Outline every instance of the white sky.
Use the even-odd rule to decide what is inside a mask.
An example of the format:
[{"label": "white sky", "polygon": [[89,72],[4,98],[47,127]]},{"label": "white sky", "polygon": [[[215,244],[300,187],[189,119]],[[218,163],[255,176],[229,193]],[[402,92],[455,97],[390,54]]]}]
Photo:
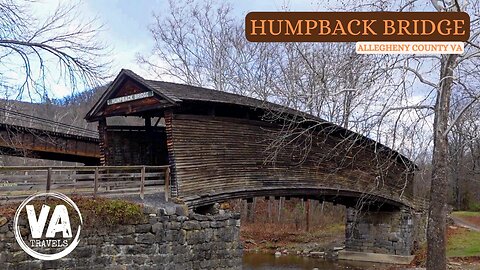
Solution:
[{"label": "white sky", "polygon": [[[136,55],[140,53],[147,56],[155,43],[149,32],[148,27],[153,21],[153,12],[161,16],[162,11],[168,12],[168,0],[137,0],[133,1],[121,0],[80,0],[78,20],[89,20],[93,18],[97,18],[98,23],[103,25],[103,31],[98,34],[101,41],[108,45],[112,51],[111,58],[112,62],[111,75],[116,75],[123,68],[130,69],[142,76],[148,77],[147,73],[137,64]],[[329,10],[329,6],[337,5],[339,0],[234,0],[229,1],[232,6],[233,12],[242,20],[249,11],[275,11],[287,8],[297,11]],[[39,0],[40,2],[34,6],[36,15],[43,16],[53,11],[60,2],[78,0]],[[60,82],[50,82],[50,98],[59,98],[72,93],[70,89]]]},{"label": "white sky", "polygon": [[[103,25],[103,30],[99,35],[100,39],[108,45],[112,51],[111,58],[113,62],[111,72],[114,76],[123,68],[130,69],[142,76],[148,76],[136,62],[136,54],[141,53],[148,54],[153,46],[153,39],[148,31],[148,27],[153,21],[153,13],[161,15],[162,11],[168,12],[168,0],[137,0],[133,1],[121,0],[80,0],[79,11],[79,20],[89,20],[93,18],[97,18],[98,23]],[[240,18],[244,18],[247,13],[251,11],[276,11],[288,6],[290,10],[301,11],[318,10],[318,1],[327,4],[336,1],[290,0],[242,0],[234,1],[230,1],[233,8],[233,12]],[[76,0],[41,0],[33,6],[35,15],[42,17],[53,11],[60,2],[67,1],[73,1],[77,4]],[[72,93],[71,90],[60,83],[54,82],[50,82],[50,97],[59,98]]]},{"label": "white sky", "polygon": [[[86,0],[82,6],[82,12],[89,16],[96,16],[101,23],[103,23],[105,31],[102,35],[108,43],[113,47],[114,69],[113,73],[115,74],[122,68],[128,68],[141,75],[146,75],[136,62],[135,58],[137,53],[148,53],[151,49],[153,45],[153,39],[148,31],[148,27],[153,21],[153,13],[161,15],[161,11],[168,11],[168,0],[139,0],[135,1],[115,0]],[[315,1],[307,0],[286,1],[278,0],[267,0],[263,1],[255,0],[242,0],[240,1],[231,1],[234,13],[242,18],[250,11],[272,11],[279,10],[282,6],[286,4],[294,10],[311,10],[315,8]]]}]

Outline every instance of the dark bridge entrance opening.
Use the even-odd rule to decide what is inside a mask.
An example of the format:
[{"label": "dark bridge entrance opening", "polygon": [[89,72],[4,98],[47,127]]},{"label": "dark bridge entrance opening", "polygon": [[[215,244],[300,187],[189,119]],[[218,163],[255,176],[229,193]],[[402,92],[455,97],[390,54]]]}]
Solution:
[{"label": "dark bridge entrance opening", "polygon": [[100,101],[92,110],[93,114],[86,118],[90,121],[98,121],[98,126],[100,141],[100,150],[101,164],[111,166],[148,165],[154,166],[165,165],[171,165],[169,162],[167,146],[167,138],[165,124],[165,106],[172,106],[168,101],[154,92],[154,90],[147,87],[140,81],[132,77],[119,77],[110,85]]},{"label": "dark bridge entrance opening", "polygon": [[[161,123],[162,119],[158,117],[154,118],[156,122],[157,126],[152,126],[150,117],[145,117],[145,125],[129,125],[125,124],[121,125],[106,125],[104,135],[106,139],[103,146],[104,156],[103,164],[114,166],[137,165],[150,165],[154,166],[161,165],[168,165],[168,154],[166,140],[166,132],[165,128]],[[127,124],[128,121],[121,121]]]}]

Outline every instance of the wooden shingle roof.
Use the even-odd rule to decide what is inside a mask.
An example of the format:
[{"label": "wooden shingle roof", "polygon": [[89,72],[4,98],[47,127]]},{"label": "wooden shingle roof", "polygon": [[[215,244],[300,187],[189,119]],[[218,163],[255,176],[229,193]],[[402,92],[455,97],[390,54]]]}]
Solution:
[{"label": "wooden shingle roof", "polygon": [[99,112],[106,103],[114,89],[123,80],[128,77],[138,82],[161,97],[169,101],[173,104],[179,104],[184,101],[197,101],[217,103],[231,104],[255,108],[275,110],[292,114],[296,114],[313,118],[317,121],[328,122],[319,118],[284,106],[250,97],[240,95],[212,89],[177,83],[152,80],[147,80],[128,69],[122,69],[118,76],[108,87],[104,94],[94,106],[87,114],[85,118],[88,121],[95,121],[95,114]]},{"label": "wooden shingle roof", "polygon": [[391,153],[411,168],[416,168],[416,165],[410,160],[396,151],[367,137],[320,118],[294,109],[269,102],[245,96],[201,87],[169,82],[151,80],[147,80],[133,72],[126,69],[122,69],[113,82],[110,84],[105,92],[99,100],[86,115],[85,118],[89,122],[98,120],[99,114],[107,105],[107,101],[112,95],[118,86],[127,79],[132,79],[171,104],[171,106],[181,106],[182,102],[187,101],[196,102],[205,102],[230,104],[268,111],[269,110],[293,116],[298,116],[315,124],[322,124],[323,127],[336,132],[343,137],[349,137],[357,140],[362,141],[378,150],[383,150]]},{"label": "wooden shingle roof", "polygon": [[161,81],[147,80],[146,82],[153,88],[174,100],[181,101],[189,100],[190,101],[201,101],[219,103],[224,103],[248,106],[253,107],[264,107],[265,102],[257,99],[236,94],[200,87],[182,84]]}]

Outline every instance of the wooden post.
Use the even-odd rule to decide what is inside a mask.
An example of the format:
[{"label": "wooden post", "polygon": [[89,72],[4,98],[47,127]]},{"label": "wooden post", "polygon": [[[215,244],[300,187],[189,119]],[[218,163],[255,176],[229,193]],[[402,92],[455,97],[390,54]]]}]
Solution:
[{"label": "wooden post", "polygon": [[258,198],[254,197],[252,202],[251,221],[253,223],[255,223],[256,215],[256,205],[257,199]]},{"label": "wooden post", "polygon": [[307,198],[305,203],[306,213],[306,231],[309,232],[310,224],[310,199]]},{"label": "wooden post", "polygon": [[247,222],[252,223],[253,223],[254,219],[254,211],[253,207],[254,202],[253,198],[247,198],[246,203],[247,201]]},{"label": "wooden post", "polygon": [[267,217],[268,223],[271,223],[272,221],[272,212],[271,201],[273,201],[269,198],[267,202]]},{"label": "wooden post", "polygon": [[98,167],[95,167],[94,178],[94,198],[96,198],[98,189],[98,178],[99,172]]},{"label": "wooden post", "polygon": [[141,180],[140,193],[140,197],[143,201],[144,197],[144,193],[145,177],[145,167],[144,165],[141,169]]},{"label": "wooden post", "polygon": [[247,223],[248,221],[248,203],[246,198],[244,201],[243,199],[243,206],[242,204],[243,209],[243,213],[242,215],[246,217],[245,219]]},{"label": "wooden post", "polygon": [[281,197],[279,198],[278,207],[278,223],[280,223],[281,219],[282,205],[282,201],[283,197]]},{"label": "wooden post", "polygon": [[144,156],[146,157],[146,161],[144,157],[143,160],[144,164],[153,164],[154,162],[154,152],[156,152],[152,150],[153,148],[153,144],[152,127],[151,118],[150,116],[146,116],[145,119],[145,129],[148,143],[147,146],[145,155]]},{"label": "wooden post", "polygon": [[165,185],[165,199],[168,203],[170,195],[170,169],[168,166],[165,171],[165,177],[164,175]]},{"label": "wooden post", "polygon": [[51,177],[52,169],[50,166],[47,170],[47,176],[46,191],[47,193],[50,192],[51,188]]}]

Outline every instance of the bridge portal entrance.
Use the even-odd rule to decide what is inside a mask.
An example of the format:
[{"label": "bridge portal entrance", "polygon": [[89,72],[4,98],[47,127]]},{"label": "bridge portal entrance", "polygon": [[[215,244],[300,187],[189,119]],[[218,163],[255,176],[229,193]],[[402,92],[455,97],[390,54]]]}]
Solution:
[{"label": "bridge portal entrance", "polygon": [[103,140],[102,151],[103,149],[102,163],[105,165],[114,166],[137,165],[150,165],[155,166],[164,165],[168,165],[168,154],[166,140],[166,132],[164,126],[151,126],[151,118],[145,118],[145,126],[111,125],[104,125],[103,137],[107,140]]},{"label": "bridge portal entrance", "polygon": [[150,165],[154,166],[171,165],[168,158],[167,141],[165,122],[165,108],[173,105],[169,100],[157,94],[156,90],[144,83],[143,79],[132,76],[119,76],[110,85],[100,100],[92,109],[86,119],[90,121],[98,121],[100,157],[100,164],[110,166]]}]

